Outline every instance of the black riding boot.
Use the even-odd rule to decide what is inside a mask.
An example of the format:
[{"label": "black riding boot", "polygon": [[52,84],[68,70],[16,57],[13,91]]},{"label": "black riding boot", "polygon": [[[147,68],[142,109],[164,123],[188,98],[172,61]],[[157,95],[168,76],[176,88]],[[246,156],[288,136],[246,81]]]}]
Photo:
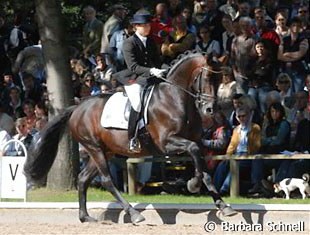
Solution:
[{"label": "black riding boot", "polygon": [[138,123],[139,117],[139,113],[134,110],[131,110],[129,120],[128,132],[129,146],[129,151],[132,152],[137,153],[141,152],[141,146],[139,141],[137,137],[138,129],[137,125]]}]

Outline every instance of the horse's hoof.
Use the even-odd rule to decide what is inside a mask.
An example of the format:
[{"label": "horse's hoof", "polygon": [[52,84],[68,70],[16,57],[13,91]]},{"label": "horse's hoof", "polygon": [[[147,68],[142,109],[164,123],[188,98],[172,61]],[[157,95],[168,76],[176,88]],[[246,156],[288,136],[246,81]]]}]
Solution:
[{"label": "horse's hoof", "polygon": [[237,214],[238,212],[233,209],[229,206],[224,207],[221,211],[222,215],[226,217],[231,216],[233,216]]},{"label": "horse's hoof", "polygon": [[131,216],[131,221],[133,224],[137,224],[145,220],[145,217],[143,216],[138,212],[134,214]]},{"label": "horse's hoof", "polygon": [[83,216],[85,217],[81,217],[80,220],[82,223],[87,222],[92,222],[90,223],[98,222],[96,219],[90,216]]},{"label": "horse's hoof", "polygon": [[190,193],[198,193],[200,191],[200,187],[198,183],[198,179],[195,177],[194,177],[188,181],[187,184],[187,188]]}]

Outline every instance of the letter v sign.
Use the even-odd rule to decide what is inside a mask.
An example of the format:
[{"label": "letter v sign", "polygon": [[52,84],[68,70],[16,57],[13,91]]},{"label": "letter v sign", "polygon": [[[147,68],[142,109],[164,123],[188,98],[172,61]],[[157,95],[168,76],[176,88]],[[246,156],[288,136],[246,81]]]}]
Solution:
[{"label": "letter v sign", "polygon": [[10,171],[13,182],[14,181],[16,176],[19,165],[18,163],[15,168],[15,172],[13,173],[12,165],[10,164],[9,163],[10,169]]}]

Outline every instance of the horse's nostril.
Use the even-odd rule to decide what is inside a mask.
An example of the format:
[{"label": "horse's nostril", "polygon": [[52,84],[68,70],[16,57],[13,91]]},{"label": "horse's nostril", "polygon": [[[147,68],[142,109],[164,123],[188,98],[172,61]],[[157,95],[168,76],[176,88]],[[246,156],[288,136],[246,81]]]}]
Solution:
[{"label": "horse's nostril", "polygon": [[212,113],[213,112],[212,108],[207,108],[206,111],[206,113]]}]

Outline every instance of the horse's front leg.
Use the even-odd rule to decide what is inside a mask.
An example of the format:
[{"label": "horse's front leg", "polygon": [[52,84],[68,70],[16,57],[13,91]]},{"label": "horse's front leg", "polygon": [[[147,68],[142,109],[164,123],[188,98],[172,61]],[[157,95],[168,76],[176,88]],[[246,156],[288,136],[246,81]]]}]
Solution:
[{"label": "horse's front leg", "polygon": [[168,143],[166,146],[166,150],[168,153],[181,152],[187,152],[192,158],[194,163],[195,171],[194,177],[187,182],[187,187],[190,193],[195,193],[199,192],[202,184],[203,173],[202,170],[203,162],[201,157],[201,153],[200,149],[196,143],[179,137],[172,137],[174,138],[170,138]]}]

